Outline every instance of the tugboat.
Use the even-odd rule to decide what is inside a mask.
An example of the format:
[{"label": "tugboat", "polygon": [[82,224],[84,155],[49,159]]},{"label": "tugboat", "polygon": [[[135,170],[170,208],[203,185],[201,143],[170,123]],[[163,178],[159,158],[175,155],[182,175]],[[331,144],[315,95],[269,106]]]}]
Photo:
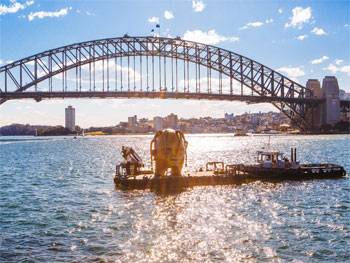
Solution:
[{"label": "tugboat", "polygon": [[296,157],[296,148],[291,148],[291,156],[290,160],[282,153],[278,151],[257,151],[257,163],[249,165],[240,164],[226,165],[226,173],[236,176],[245,176],[250,178],[266,180],[276,179],[280,180],[284,179],[289,180],[311,179],[334,178],[346,176],[346,172],[342,166],[329,163],[307,164],[300,164]]},{"label": "tugboat", "polygon": [[166,193],[176,191],[181,191],[186,188],[197,186],[238,184],[238,183],[256,181],[256,180],[265,181],[299,180],[314,179],[340,178],[345,176],[346,172],[342,166],[328,163],[312,164],[301,164],[297,161],[296,148],[291,148],[291,153],[290,160],[279,151],[267,150],[258,151],[255,164],[225,164],[219,161],[211,161],[207,163],[205,169],[201,169],[186,175],[182,175],[182,168],[187,158],[187,143],[182,132],[171,130],[164,130],[156,133],[151,143],[150,151],[151,157],[151,167],[147,169],[144,164],[140,156],[130,147],[122,147],[122,155],[125,160],[117,165],[114,180],[116,188],[126,190],[141,189],[149,189],[158,192]]}]

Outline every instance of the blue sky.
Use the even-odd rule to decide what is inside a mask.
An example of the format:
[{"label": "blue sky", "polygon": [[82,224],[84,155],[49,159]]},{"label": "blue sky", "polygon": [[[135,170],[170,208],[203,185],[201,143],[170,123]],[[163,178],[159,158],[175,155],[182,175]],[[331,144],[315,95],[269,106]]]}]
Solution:
[{"label": "blue sky", "polygon": [[[130,35],[150,35],[150,31],[159,20],[161,27],[161,36],[178,36],[223,47],[256,60],[285,74],[303,84],[310,78],[322,79],[325,75],[336,75],[341,89],[350,92],[350,1],[189,1],[42,1],[38,0],[14,1],[0,0],[0,64],[5,64],[45,50],[77,42],[102,38],[122,36],[126,33]],[[178,101],[168,100],[79,100],[51,100],[38,103],[30,100],[20,101],[9,101],[0,106],[0,125],[15,123],[48,124],[64,124],[64,108],[68,105],[76,106],[77,124],[84,127],[115,124],[136,113],[140,117],[164,116],[169,113],[173,112],[183,117],[213,116],[220,117],[226,112],[238,113],[273,110],[272,106],[267,104],[249,105],[235,102]]]}]

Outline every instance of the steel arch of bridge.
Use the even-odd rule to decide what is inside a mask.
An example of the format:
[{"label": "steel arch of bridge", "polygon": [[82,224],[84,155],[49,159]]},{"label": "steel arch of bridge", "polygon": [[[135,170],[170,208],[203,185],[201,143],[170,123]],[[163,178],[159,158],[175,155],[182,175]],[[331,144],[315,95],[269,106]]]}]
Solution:
[{"label": "steel arch of bridge", "polygon": [[[303,128],[311,127],[307,117],[307,113],[311,106],[321,102],[316,99],[310,97],[312,91],[268,67],[249,58],[218,47],[180,39],[148,36],[144,37],[132,37],[125,35],[124,37],[95,40],[69,45],[39,53],[0,67],[0,104],[10,99],[33,98],[39,100],[43,98],[112,97],[174,98],[223,100],[239,100],[251,102],[270,102],[289,117],[293,122]],[[216,93],[209,89],[205,90],[199,88],[196,80],[196,89],[194,93],[185,88],[181,91],[172,83],[171,91],[164,87],[157,90],[153,89],[142,90],[142,81],[140,90],[107,90],[99,91],[91,90],[91,71],[90,75],[90,91],[68,91],[64,85],[66,72],[75,68],[78,76],[78,68],[84,65],[120,57],[160,57],[180,60],[193,63],[199,66],[199,72],[201,66],[227,76],[230,81],[229,93],[224,93],[221,85]],[[52,78],[62,73],[62,91],[52,91]],[[37,85],[47,79],[51,87],[48,92],[41,92],[37,90]],[[238,81],[242,85],[241,94],[234,94],[232,80]],[[243,87],[247,88],[252,92],[252,96],[243,95]],[[31,87],[35,87],[35,91],[27,92]],[[30,81],[25,83],[24,78]],[[198,74],[196,65],[196,78]]]}]

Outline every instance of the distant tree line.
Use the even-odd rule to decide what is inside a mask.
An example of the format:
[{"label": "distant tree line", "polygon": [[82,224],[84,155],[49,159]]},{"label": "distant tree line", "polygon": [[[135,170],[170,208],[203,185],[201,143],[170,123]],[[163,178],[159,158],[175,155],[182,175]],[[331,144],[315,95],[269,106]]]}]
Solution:
[{"label": "distant tree line", "polygon": [[[21,124],[12,124],[6,126],[0,127],[0,136],[36,136],[34,135],[41,136],[56,136],[73,135],[77,135],[82,134],[82,129],[77,125],[74,132],[60,125],[56,126],[37,125]],[[118,128],[113,126],[111,127],[92,127],[88,129],[85,129],[85,133],[94,132],[102,132],[106,134],[122,134],[127,133],[126,128]]]},{"label": "distant tree line", "polygon": [[[0,127],[0,135],[7,136],[17,136],[21,135],[32,136],[38,135],[36,136],[51,136],[68,135],[72,135],[77,133],[73,132],[68,129],[63,127],[64,126],[51,126],[33,125],[25,124],[27,125],[19,124],[12,124],[6,126]],[[78,131],[80,131],[80,129],[78,126]]]},{"label": "distant tree line", "polygon": [[[76,126],[76,130],[73,132],[66,128],[60,125],[56,126],[33,125],[25,124],[27,125],[19,124],[12,124],[6,126],[0,127],[0,136],[36,136],[58,136],[73,135],[82,134],[82,129],[78,126]],[[110,127],[92,127],[84,130],[85,134],[92,132],[101,132],[105,134],[127,134],[131,132],[125,127],[112,126]],[[322,126],[318,133],[350,133],[350,122],[340,122],[334,126],[328,125]]]}]

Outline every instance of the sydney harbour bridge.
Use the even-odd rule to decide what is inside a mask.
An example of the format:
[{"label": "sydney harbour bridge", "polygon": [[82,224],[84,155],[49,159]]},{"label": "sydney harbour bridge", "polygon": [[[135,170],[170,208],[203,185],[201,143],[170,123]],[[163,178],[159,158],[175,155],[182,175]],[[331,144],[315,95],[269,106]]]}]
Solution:
[{"label": "sydney harbour bridge", "polygon": [[322,100],[312,96],[311,90],[268,67],[247,57],[218,47],[185,40],[178,38],[169,38],[149,36],[141,37],[131,37],[125,34],[123,37],[103,39],[84,42],[69,45],[42,52],[0,67],[0,104],[12,99],[33,99],[37,100],[59,98],[146,98],[179,99],[242,101],[249,103],[259,103],[266,102],[271,103],[290,118],[292,123],[306,130],[313,128],[310,116],[313,110]]}]

